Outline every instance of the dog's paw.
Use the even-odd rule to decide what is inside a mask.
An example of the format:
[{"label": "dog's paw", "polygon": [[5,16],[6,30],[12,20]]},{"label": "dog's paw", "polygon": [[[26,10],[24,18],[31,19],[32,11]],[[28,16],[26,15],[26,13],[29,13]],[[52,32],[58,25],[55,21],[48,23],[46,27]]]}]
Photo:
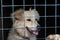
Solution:
[{"label": "dog's paw", "polygon": [[46,40],[60,40],[60,35],[58,34],[54,34],[56,35],[51,35],[47,36]]}]

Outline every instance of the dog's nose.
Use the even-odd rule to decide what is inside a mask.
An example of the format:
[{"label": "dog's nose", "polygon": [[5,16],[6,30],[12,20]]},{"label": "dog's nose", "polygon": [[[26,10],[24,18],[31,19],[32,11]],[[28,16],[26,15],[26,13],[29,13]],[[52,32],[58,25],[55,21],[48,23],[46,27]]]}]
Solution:
[{"label": "dog's nose", "polygon": [[40,25],[37,25],[37,30],[40,31]]},{"label": "dog's nose", "polygon": [[37,25],[37,27],[40,27],[40,25]]}]

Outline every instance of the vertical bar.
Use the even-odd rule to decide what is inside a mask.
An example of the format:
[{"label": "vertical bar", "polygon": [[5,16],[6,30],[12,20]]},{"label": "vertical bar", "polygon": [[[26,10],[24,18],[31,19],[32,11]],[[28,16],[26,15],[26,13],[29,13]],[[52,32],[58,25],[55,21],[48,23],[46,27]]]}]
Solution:
[{"label": "vertical bar", "polygon": [[[25,10],[25,0],[23,0],[23,10]],[[23,29],[25,30],[25,14],[24,17],[24,28]],[[25,31],[24,32],[24,37],[25,35]],[[23,13],[24,13],[24,12],[23,11]]]},{"label": "vertical bar", "polygon": [[12,14],[14,11],[14,0],[12,0]]},{"label": "vertical bar", "polygon": [[45,40],[46,40],[46,0],[45,1]]},{"label": "vertical bar", "polygon": [[4,40],[3,28],[3,6],[2,8],[3,4],[2,6],[2,0],[1,1],[1,11],[2,23],[2,40]]},{"label": "vertical bar", "polygon": [[57,32],[57,21],[56,23],[57,19],[57,0],[55,0],[55,35]]},{"label": "vertical bar", "polygon": [[[13,13],[12,19],[13,25],[14,23],[14,0],[12,0],[12,15]],[[14,32],[14,27],[12,28],[13,30]]]},{"label": "vertical bar", "polygon": [[[36,11],[36,0],[34,0],[34,8]],[[35,14],[37,13],[34,13],[34,20],[35,18]],[[34,25],[35,27],[35,24]]]},{"label": "vertical bar", "polygon": [[[34,9],[36,9],[36,0],[34,0]],[[35,18],[35,12],[34,14],[34,20]],[[37,36],[35,35],[34,35],[35,37]],[[38,40],[35,38],[34,38],[34,39]],[[34,26],[35,28],[35,23]]]}]

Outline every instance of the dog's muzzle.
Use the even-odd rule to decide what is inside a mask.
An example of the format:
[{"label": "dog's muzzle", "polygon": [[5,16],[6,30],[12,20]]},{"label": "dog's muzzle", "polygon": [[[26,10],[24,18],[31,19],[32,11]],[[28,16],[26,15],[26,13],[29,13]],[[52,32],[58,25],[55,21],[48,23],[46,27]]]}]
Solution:
[{"label": "dog's muzzle", "polygon": [[40,25],[37,25],[37,26],[36,30],[32,30],[28,27],[26,25],[26,29],[31,33],[35,35],[38,35],[40,29]]}]

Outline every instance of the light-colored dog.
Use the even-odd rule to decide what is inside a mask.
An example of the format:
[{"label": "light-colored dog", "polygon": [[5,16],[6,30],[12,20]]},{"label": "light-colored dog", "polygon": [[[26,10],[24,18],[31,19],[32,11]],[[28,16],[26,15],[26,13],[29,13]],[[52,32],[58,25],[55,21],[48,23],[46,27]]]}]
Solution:
[{"label": "light-colored dog", "polygon": [[58,34],[56,34],[52,35],[52,34],[48,36],[46,40],[60,40],[60,35]]},{"label": "light-colored dog", "polygon": [[11,16],[14,16],[13,22],[14,20],[13,27],[10,32],[8,36],[8,39],[6,40],[36,40],[36,35],[38,35],[38,32],[37,27],[41,26],[36,22],[39,20],[39,16],[38,12],[34,9],[32,10],[30,9],[27,11],[20,9],[16,11],[15,11],[13,15]]}]

